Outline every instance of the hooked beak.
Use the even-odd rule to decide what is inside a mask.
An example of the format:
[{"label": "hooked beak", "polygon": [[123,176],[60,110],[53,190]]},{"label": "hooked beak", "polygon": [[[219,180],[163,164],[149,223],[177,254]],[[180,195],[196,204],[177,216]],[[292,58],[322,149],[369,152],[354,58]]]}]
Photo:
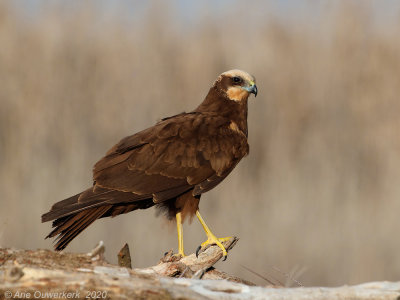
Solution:
[{"label": "hooked beak", "polygon": [[253,93],[255,96],[256,97],[258,92],[257,85],[256,87],[255,83],[252,82],[250,86],[246,87],[243,87],[243,89],[244,89],[250,93]]}]

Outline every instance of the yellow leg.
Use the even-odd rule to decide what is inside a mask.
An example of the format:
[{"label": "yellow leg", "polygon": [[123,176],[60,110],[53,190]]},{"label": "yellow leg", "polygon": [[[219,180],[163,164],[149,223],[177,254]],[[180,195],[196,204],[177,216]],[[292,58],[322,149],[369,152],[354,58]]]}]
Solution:
[{"label": "yellow leg", "polygon": [[197,209],[196,214],[196,215],[202,225],[205,232],[208,238],[207,241],[203,242],[196,252],[196,255],[202,246],[203,247],[209,245],[214,244],[218,245],[221,249],[225,258],[224,260],[225,260],[227,256],[227,252],[225,248],[221,243],[229,240],[233,238],[232,237],[218,238],[213,234],[201,216],[198,210]]},{"label": "yellow leg", "polygon": [[183,239],[183,230],[181,213],[180,212],[176,214],[176,220],[177,226],[178,240],[179,254],[183,257],[185,256],[184,252]]}]

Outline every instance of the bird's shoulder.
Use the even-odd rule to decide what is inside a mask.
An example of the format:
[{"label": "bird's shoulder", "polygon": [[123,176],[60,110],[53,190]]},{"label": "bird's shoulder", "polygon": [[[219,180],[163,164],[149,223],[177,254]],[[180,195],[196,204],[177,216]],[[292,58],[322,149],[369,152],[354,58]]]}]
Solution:
[{"label": "bird's shoulder", "polygon": [[147,144],[157,145],[166,141],[179,140],[183,142],[196,143],[196,140],[201,137],[206,138],[216,136],[228,136],[232,133],[238,133],[238,130],[232,126],[232,121],[227,118],[211,112],[195,112],[182,113],[169,117],[163,118],[153,126],[130,136],[124,138],[107,152],[107,155],[115,153],[122,154]]}]

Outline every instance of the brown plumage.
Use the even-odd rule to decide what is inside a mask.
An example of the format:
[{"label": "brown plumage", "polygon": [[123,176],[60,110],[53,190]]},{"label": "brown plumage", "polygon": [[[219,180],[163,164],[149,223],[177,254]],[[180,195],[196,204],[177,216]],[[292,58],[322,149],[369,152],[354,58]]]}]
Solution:
[{"label": "brown plumage", "polygon": [[[258,93],[254,78],[246,72],[233,70],[221,74],[214,83],[204,101],[192,112],[179,114],[162,120],[152,127],[124,138],[107,152],[105,156],[95,164],[93,172],[93,186],[78,194],[54,204],[49,212],[42,216],[42,222],[53,221],[54,230],[46,237],[57,237],[55,250],[62,250],[81,232],[97,219],[126,213],[138,209],[144,209],[154,206],[165,212],[168,218],[173,219],[179,213],[178,232],[181,218],[192,217],[198,210],[200,196],[213,188],[223,180],[249,151],[247,140],[247,101],[250,93]],[[183,256],[183,244],[179,251]]]}]

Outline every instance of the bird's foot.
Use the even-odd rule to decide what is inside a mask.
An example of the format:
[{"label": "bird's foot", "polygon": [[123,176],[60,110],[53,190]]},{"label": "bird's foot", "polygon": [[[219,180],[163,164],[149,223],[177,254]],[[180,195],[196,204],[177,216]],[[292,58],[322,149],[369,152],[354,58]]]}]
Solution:
[{"label": "bird's foot", "polygon": [[169,250],[171,251],[165,252],[163,257],[160,261],[164,263],[169,262],[173,262],[178,261],[184,257],[185,257],[185,254],[183,253],[173,253],[173,250]]},{"label": "bird's foot", "polygon": [[176,253],[172,255],[170,259],[170,261],[178,261],[182,259],[182,258],[186,256],[179,253]]},{"label": "bird's foot", "polygon": [[176,257],[180,259],[186,256],[184,252],[180,250],[179,251],[179,252],[173,255]]},{"label": "bird's foot", "polygon": [[200,250],[204,247],[206,247],[215,244],[220,248],[221,248],[223,255],[223,261],[225,261],[227,257],[227,251],[225,247],[221,244],[232,239],[232,237],[229,237],[217,238],[215,235],[211,234],[207,237],[209,238],[199,246],[196,251],[196,257],[198,257],[199,253]]}]

